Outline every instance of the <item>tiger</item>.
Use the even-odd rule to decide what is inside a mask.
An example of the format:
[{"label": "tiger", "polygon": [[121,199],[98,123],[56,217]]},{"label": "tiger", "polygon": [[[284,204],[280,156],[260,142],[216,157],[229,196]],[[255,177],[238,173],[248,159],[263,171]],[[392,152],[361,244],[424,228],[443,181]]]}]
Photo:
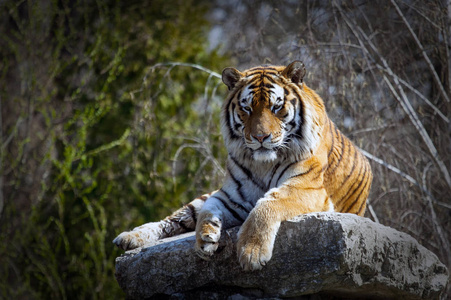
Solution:
[{"label": "tiger", "polygon": [[326,113],[324,102],[319,95],[304,83],[305,67],[301,61],[295,61],[287,66],[262,65],[241,72],[234,68],[224,68],[221,79],[229,91],[221,109],[221,130],[228,153],[225,178],[222,187],[215,191],[198,197],[161,221],[148,223],[117,236],[113,242],[124,250],[130,250],[164,238],[195,230],[195,254],[208,261],[218,248],[221,231],[241,225],[237,237],[236,249],[239,263],[245,271],[261,270],[271,259],[275,240],[281,222],[302,214],[314,212],[332,212],[351,213],[363,216],[366,209],[366,202],[372,182],[372,172],[369,162],[359,149],[346,137],[339,130]]}]

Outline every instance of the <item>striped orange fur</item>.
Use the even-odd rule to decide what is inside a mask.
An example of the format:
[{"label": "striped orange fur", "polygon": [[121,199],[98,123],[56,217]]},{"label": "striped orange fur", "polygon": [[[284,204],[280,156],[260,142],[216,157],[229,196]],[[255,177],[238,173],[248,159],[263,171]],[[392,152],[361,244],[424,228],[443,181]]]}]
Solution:
[{"label": "striped orange fur", "polygon": [[237,246],[238,259],[245,270],[261,269],[271,258],[274,241],[281,222],[303,213],[326,211],[347,212],[363,216],[366,206],[366,200],[371,186],[372,174],[368,161],[349,139],[344,136],[327,116],[323,100],[303,82],[305,68],[301,62],[296,61],[287,66],[261,66],[241,72],[233,68],[226,68],[223,72],[223,82],[229,87],[229,94],[224,103],[221,113],[222,132],[229,155],[227,161],[227,173],[223,186],[217,191],[195,200],[160,222],[148,223],[129,232],[122,233],[114,241],[120,248],[129,249],[157,239],[195,229],[196,233],[196,251],[200,257],[207,259],[216,251],[222,230],[241,224]]}]

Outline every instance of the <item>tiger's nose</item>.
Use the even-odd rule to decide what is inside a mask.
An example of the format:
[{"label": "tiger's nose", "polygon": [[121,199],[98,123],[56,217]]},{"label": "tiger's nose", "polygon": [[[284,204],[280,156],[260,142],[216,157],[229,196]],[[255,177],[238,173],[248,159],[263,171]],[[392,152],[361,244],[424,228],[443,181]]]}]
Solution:
[{"label": "tiger's nose", "polygon": [[264,134],[252,134],[252,137],[256,139],[261,143],[263,143],[264,140],[270,136],[270,134],[262,133]]}]

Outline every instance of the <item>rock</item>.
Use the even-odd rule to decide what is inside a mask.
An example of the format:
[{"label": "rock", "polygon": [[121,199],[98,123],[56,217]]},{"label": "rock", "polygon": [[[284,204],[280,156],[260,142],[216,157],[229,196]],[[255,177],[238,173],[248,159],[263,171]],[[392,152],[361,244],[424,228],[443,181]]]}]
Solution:
[{"label": "rock", "polygon": [[164,297],[174,299],[231,299],[297,297],[315,294],[314,299],[338,299],[345,297],[384,299],[438,299],[445,288],[448,280],[447,268],[439,261],[435,254],[425,248],[409,235],[352,214],[328,213],[313,213],[300,216],[281,225],[275,244],[273,257],[261,271],[244,272],[239,265],[236,255],[235,244],[238,227],[223,232],[217,253],[208,262],[201,259],[194,253],[195,233],[190,233],[162,240],[153,245],[129,251],[116,259],[116,277],[119,284],[129,299],[159,298]]}]

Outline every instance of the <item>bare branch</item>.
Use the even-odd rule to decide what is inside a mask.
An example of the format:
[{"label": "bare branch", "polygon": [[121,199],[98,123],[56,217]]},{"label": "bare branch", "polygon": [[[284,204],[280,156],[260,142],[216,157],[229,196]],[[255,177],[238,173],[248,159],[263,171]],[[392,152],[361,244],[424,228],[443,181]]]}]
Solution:
[{"label": "bare branch", "polygon": [[387,125],[383,125],[375,127],[368,128],[364,128],[353,131],[348,134],[353,135],[354,135],[362,133],[366,133],[376,131],[387,129],[396,126],[396,124],[389,124]]},{"label": "bare branch", "polygon": [[434,160],[438,166],[443,175],[445,180],[450,188],[451,186],[451,178],[447,169],[444,163],[439,156],[434,144],[433,143],[410,103],[407,98],[402,88],[396,78],[394,78],[395,84],[397,84],[398,89],[401,93],[401,98],[398,94],[386,76],[384,75],[383,77],[394,96],[398,101],[411,120],[412,123],[420,134],[420,135],[428,148]]},{"label": "bare branch", "polygon": [[[404,15],[401,11],[399,7],[394,0],[391,0],[392,5],[394,6],[398,14],[401,18],[403,22],[407,27],[409,31],[414,39],[422,54],[427,63],[428,66],[439,89],[442,95],[447,102],[451,102],[449,97],[444,88],[436,71],[423,46],[407,20]],[[450,186],[451,186],[451,182],[448,182]]]},{"label": "bare branch", "polygon": [[173,62],[168,62],[166,63],[159,63],[154,65],[150,67],[149,72],[152,70],[153,70],[160,67],[165,67],[170,66],[168,67],[180,66],[189,67],[201,70],[208,73],[209,74],[214,77],[221,79],[222,77],[219,73],[215,72],[200,65],[196,64],[187,63]]},{"label": "bare branch", "polygon": [[368,203],[367,206],[370,213],[376,223],[380,223],[380,222],[371,204]]},{"label": "bare branch", "polygon": [[440,201],[436,200],[432,195],[426,188],[426,187],[421,184],[412,177],[390,164],[377,157],[362,149],[359,150],[367,157],[373,161],[379,164],[395,173],[399,175],[422,190],[422,191],[430,197],[434,203],[441,206],[446,208],[451,209],[451,205]]},{"label": "bare branch", "polygon": [[383,77],[393,94],[395,98],[401,105],[404,110],[422,138],[439,169],[443,175],[445,180],[449,187],[451,187],[451,177],[435,146],[413,108],[408,99],[398,79],[388,64],[384,57],[380,54],[378,50],[371,40],[357,24],[351,22],[338,4],[334,2],[335,5],[339,11],[346,23],[360,43],[364,52],[368,54],[370,53],[361,40],[361,35],[371,48],[378,56],[382,62],[384,68],[388,74],[392,77],[395,84],[399,91],[399,95],[393,87],[385,74]]},{"label": "bare branch", "polygon": [[[390,75],[397,78],[402,84],[408,88],[418,96],[424,101],[447,123],[450,123],[449,118],[448,118],[432,103],[416,89],[404,80],[399,77],[395,74],[390,74]],[[378,64],[377,63],[377,67],[382,70],[384,71],[388,71],[387,70]]]},{"label": "bare branch", "polygon": [[405,1],[401,1],[404,5],[408,6],[408,7],[416,12],[422,17],[426,20],[433,26],[437,29],[441,30],[441,27],[439,25],[429,18],[418,9],[415,6],[411,5]]},{"label": "bare branch", "polygon": [[84,157],[96,155],[100,153],[111,149],[118,146],[122,145],[124,142],[128,137],[130,133],[130,129],[126,129],[123,134],[120,138],[107,144],[101,146],[92,150],[86,152],[76,157],[75,157],[73,161],[77,161],[81,159]]},{"label": "bare branch", "polygon": [[[448,263],[449,265],[451,262],[451,249],[449,241],[446,237],[446,235],[437,217],[434,207],[432,199],[427,193],[426,197],[428,201],[428,205],[430,209],[431,213],[431,217],[434,225],[435,230],[437,233],[439,237],[442,244],[441,250],[443,253],[444,257],[447,257]],[[426,185],[426,176],[427,172],[431,165],[430,163],[429,165],[427,165],[423,173],[423,186],[425,189]]]}]

